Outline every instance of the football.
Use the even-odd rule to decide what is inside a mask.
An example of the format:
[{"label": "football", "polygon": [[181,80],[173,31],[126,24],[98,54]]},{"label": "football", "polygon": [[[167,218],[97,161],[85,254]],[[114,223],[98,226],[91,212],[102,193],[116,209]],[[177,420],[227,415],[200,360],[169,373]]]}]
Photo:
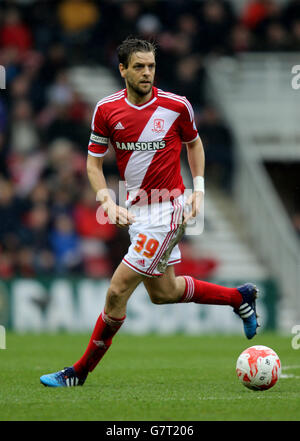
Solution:
[{"label": "football", "polygon": [[281,362],[275,351],[268,347],[259,345],[248,348],[241,353],[237,360],[236,367],[236,372],[239,379],[243,385],[252,390],[265,390],[269,389],[275,385],[279,379],[281,374]]}]

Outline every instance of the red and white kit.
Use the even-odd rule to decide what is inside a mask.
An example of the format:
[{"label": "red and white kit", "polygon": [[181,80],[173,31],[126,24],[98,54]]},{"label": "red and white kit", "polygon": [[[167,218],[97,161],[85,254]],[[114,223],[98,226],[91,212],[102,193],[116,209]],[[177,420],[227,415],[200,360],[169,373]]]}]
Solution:
[{"label": "red and white kit", "polygon": [[[128,101],[126,88],[99,101],[96,106],[92,121],[92,130],[88,150],[89,155],[99,157],[104,156],[111,145],[115,150],[117,163],[121,179],[125,181],[128,196],[127,207],[135,215],[136,221],[128,228],[132,244],[122,262],[136,271],[150,277],[162,275],[155,269],[159,260],[174,235],[182,218],[184,201],[183,194],[185,189],[181,175],[180,158],[182,143],[188,143],[193,141],[199,136],[195,125],[193,109],[186,98],[153,87],[153,93],[151,99],[143,105],[137,106]],[[181,257],[178,244],[170,255],[169,264],[179,263]]]}]

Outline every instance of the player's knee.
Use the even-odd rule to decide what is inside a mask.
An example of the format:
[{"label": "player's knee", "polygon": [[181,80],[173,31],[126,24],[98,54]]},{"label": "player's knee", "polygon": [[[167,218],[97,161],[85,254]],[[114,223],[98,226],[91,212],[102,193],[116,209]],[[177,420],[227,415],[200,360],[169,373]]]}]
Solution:
[{"label": "player's knee", "polygon": [[122,305],[127,302],[126,287],[124,286],[118,286],[115,284],[111,284],[108,290],[107,295],[107,301],[111,308],[114,308],[119,306]]}]

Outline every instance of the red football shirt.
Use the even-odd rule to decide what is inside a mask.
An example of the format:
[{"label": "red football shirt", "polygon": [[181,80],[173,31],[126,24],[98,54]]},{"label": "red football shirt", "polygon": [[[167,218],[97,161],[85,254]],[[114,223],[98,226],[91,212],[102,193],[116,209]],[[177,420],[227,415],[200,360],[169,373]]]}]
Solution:
[{"label": "red football shirt", "polygon": [[181,174],[180,157],[182,143],[188,143],[195,140],[198,136],[192,106],[186,98],[153,87],[153,94],[149,101],[139,106],[132,104],[127,98],[127,90],[124,89],[101,100],[97,103],[92,120],[92,131],[88,151],[90,155],[99,157],[105,155],[110,144],[114,149],[121,179],[126,180],[126,186],[130,200],[134,201],[139,190],[144,190],[150,198],[151,192],[155,189],[159,191],[166,190],[171,191],[177,189],[178,195],[183,193],[184,187]]}]

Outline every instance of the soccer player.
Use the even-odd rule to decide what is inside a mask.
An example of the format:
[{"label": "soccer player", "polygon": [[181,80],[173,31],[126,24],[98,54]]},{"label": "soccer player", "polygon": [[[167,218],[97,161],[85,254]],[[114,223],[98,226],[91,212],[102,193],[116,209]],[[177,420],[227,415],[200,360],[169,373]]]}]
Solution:
[{"label": "soccer player", "polygon": [[[181,258],[176,238],[182,227],[199,212],[201,200],[204,194],[204,150],[195,125],[193,110],[188,100],[184,97],[161,90],[153,86],[155,73],[155,47],[148,41],[128,37],[118,48],[119,68],[121,76],[125,81],[126,88],[99,101],[96,106],[92,120],[90,142],[88,147],[87,170],[89,181],[110,221],[121,227],[128,227],[131,243],[127,253],[113,275],[106,296],[105,306],[96,323],[86,350],[82,356],[73,366],[54,373],[42,376],[39,381],[46,386],[61,387],[83,385],[88,375],[95,368],[109,348],[115,335],[125,321],[127,301],[138,285],[143,283],[153,303],[158,304],[188,302],[216,305],[229,305],[242,319],[246,336],[249,340],[256,334],[257,324],[256,305],[257,290],[254,284],[247,283],[237,288],[229,288],[199,280],[187,275],[175,277],[174,266]],[[126,208],[116,205],[108,190],[102,168],[104,158],[109,146],[115,150],[120,177],[126,182],[127,194]],[[186,146],[189,165],[194,184],[193,193],[187,202],[191,208],[189,213],[185,210],[184,189],[180,168],[180,154],[183,142]],[[166,268],[162,269],[161,262],[167,256]]]}]

